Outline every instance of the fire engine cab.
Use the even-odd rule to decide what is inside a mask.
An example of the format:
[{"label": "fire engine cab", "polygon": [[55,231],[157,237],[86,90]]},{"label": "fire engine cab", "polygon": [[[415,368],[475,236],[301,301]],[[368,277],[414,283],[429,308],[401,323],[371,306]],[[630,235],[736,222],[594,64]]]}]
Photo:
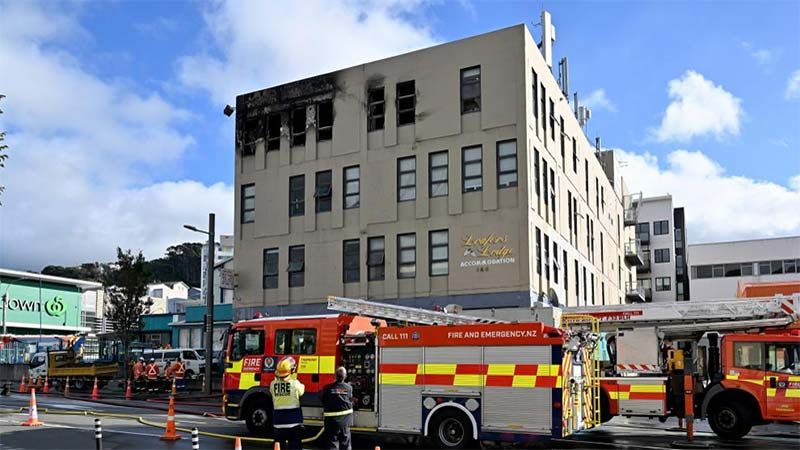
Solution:
[{"label": "fire engine cab", "polygon": [[[290,354],[297,362],[297,379],[307,387],[301,400],[305,423],[318,423],[323,416],[319,395],[324,385],[333,382],[335,368],[342,365],[347,369],[354,396],[354,428],[427,437],[440,448],[465,448],[478,440],[519,441],[559,438],[593,426],[599,422],[599,385],[592,358],[597,337],[590,333],[567,333],[541,323],[512,323],[351,299],[329,297],[327,306],[341,314],[319,316],[264,318],[241,321],[233,326],[228,338],[223,401],[225,416],[231,420],[244,420],[252,434],[270,434],[272,409],[268,388],[279,360]],[[396,323],[389,326],[380,318]]]}]

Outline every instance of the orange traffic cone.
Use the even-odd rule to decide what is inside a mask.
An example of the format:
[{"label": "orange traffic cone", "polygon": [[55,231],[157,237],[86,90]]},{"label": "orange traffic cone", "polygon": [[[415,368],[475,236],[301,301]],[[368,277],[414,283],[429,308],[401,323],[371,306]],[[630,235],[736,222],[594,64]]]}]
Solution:
[{"label": "orange traffic cone", "polygon": [[29,406],[29,416],[27,421],[20,424],[23,426],[40,426],[44,424],[38,420],[38,415],[36,401],[35,392],[35,388],[31,388],[31,396]]},{"label": "orange traffic cone", "polygon": [[46,375],[45,380],[44,387],[42,392],[45,394],[48,394],[49,392],[49,380],[47,376]]},{"label": "orange traffic cone", "polygon": [[63,393],[64,397],[70,396],[69,395],[69,377],[67,377],[64,386],[64,391]]},{"label": "orange traffic cone", "polygon": [[23,373],[20,383],[19,388],[19,392],[22,393],[27,393],[28,388],[27,388],[25,375]]},{"label": "orange traffic cone", "polygon": [[94,378],[94,383],[91,395],[91,399],[94,400],[99,400],[98,383],[97,377]]},{"label": "orange traffic cone", "polygon": [[162,440],[173,441],[181,439],[181,436],[177,434],[174,416],[174,397],[170,396],[167,421],[164,435],[159,438]]},{"label": "orange traffic cone", "polygon": [[273,450],[280,450],[281,448],[280,442],[274,442]]},{"label": "orange traffic cone", "polygon": [[172,380],[171,393],[171,395],[174,396],[176,395],[176,380],[174,377]]},{"label": "orange traffic cone", "polygon": [[[234,450],[242,450],[242,446],[240,437],[236,437],[235,440],[235,445]],[[278,449],[279,449],[279,445],[277,442],[276,445],[278,445]]]},{"label": "orange traffic cone", "polygon": [[128,380],[127,382],[127,386],[125,396],[125,400],[131,400],[132,398],[132,389],[131,380]]}]

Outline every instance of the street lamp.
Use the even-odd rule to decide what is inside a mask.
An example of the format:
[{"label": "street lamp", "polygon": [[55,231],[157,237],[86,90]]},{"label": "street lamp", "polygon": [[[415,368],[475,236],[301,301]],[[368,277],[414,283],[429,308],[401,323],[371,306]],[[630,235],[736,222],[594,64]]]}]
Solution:
[{"label": "street lamp", "polygon": [[208,259],[206,271],[206,315],[205,360],[205,379],[204,394],[211,395],[213,354],[213,327],[214,323],[213,302],[213,276],[214,264],[215,242],[215,213],[209,213],[209,220],[208,231],[201,230],[192,225],[184,225],[185,228],[191,231],[202,233],[208,235]]}]

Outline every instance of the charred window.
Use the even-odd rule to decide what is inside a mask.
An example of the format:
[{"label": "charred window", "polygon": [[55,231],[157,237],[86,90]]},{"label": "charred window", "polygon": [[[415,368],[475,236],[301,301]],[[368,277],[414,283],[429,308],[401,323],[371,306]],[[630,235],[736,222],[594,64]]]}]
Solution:
[{"label": "charred window", "polygon": [[333,123],[333,102],[330,100],[317,104],[317,140],[321,141],[332,140]]},{"label": "charred window", "polygon": [[461,70],[461,110],[462,114],[473,112],[480,111],[481,107],[481,69],[479,65],[475,67],[467,68]]},{"label": "charred window", "polygon": [[272,113],[268,115],[267,122],[267,141],[266,150],[280,150],[281,128],[281,113]]},{"label": "charred window", "polygon": [[385,114],[385,108],[384,87],[377,87],[368,90],[368,131],[380,130],[384,128]]},{"label": "charred window", "polygon": [[306,115],[306,109],[304,106],[293,109],[291,113],[291,146],[301,146],[305,145]]},{"label": "charred window", "polygon": [[328,170],[328,171],[317,172],[316,176],[315,203],[315,209],[317,213],[326,212],[331,211],[332,203],[332,171]]},{"label": "charred window", "polygon": [[243,155],[253,155],[255,152],[255,145],[258,140],[264,138],[264,125],[263,116],[249,118],[245,121],[244,138],[242,150]]},{"label": "charred window", "polygon": [[397,124],[398,126],[415,123],[415,108],[416,104],[415,81],[411,80],[397,84],[396,88],[397,116]]}]

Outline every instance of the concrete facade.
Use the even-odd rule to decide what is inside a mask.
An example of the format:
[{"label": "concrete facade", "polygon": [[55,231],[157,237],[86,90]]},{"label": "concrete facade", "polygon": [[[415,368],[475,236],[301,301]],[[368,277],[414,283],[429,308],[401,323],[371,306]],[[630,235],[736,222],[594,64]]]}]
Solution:
[{"label": "concrete facade", "polygon": [[[565,306],[623,303],[625,282],[636,279],[635,270],[625,265],[623,243],[633,238],[633,227],[622,226],[624,185],[621,179],[610,181],[526,26],[520,25],[240,96],[237,101],[235,269],[237,286],[234,304],[237,319],[259,311],[271,314],[302,314],[322,311],[325,295],[336,295],[390,301],[426,307],[456,303],[467,309],[494,307],[528,307],[543,294]],[[479,93],[478,107],[459,96],[463,90]],[[383,128],[375,129],[376,112],[384,111]],[[303,286],[289,287],[291,277],[297,285],[302,271]],[[474,87],[474,69],[479,68],[479,84]],[[431,168],[445,156],[445,168]],[[332,171],[328,188],[325,171]]]},{"label": "concrete facade", "polygon": [[674,208],[671,195],[643,198],[638,209],[636,233],[642,252],[644,263],[638,270],[638,283],[645,291],[645,300],[654,302],[685,301],[690,299],[690,287],[687,270],[686,231],[683,208]]},{"label": "concrete facade", "polygon": [[737,297],[739,283],[761,283],[795,281],[800,281],[800,236],[749,240],[689,245],[691,260],[691,281],[692,301],[698,301],[731,298]]}]

